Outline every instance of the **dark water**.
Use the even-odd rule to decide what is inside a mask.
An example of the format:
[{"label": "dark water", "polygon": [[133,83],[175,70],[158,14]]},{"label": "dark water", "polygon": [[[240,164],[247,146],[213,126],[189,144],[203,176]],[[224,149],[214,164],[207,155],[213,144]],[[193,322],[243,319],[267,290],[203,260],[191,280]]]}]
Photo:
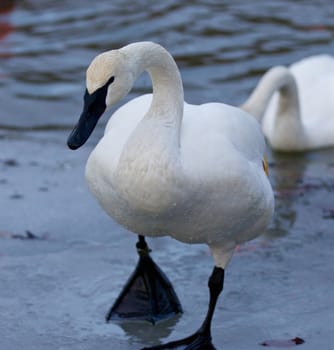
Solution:
[{"label": "dark water", "polygon": [[[165,46],[174,56],[181,70],[185,88],[186,101],[197,103],[209,101],[222,101],[233,104],[241,103],[264,71],[275,64],[289,64],[308,55],[324,52],[334,52],[334,7],[331,0],[279,1],[183,1],[118,1],[102,0],[95,3],[89,0],[72,1],[62,0],[26,0],[18,1],[2,0],[0,20],[0,102],[1,106],[0,125],[20,127],[42,125],[70,126],[81,109],[85,70],[92,58],[101,51],[120,47],[130,42],[145,40],[153,40]],[[148,79],[141,78],[132,94],[149,90],[151,85]]]},{"label": "dark water", "polygon": [[[207,305],[206,280],[213,263],[206,247],[188,247],[167,238],[150,242],[155,256],[175,285],[186,312],[182,318],[153,328],[146,325],[128,324],[120,326],[104,323],[104,314],[116,297],[135,263],[134,238],[116,225],[102,212],[84,186],[83,169],[88,154],[102,131],[102,124],[88,145],[77,152],[70,152],[65,145],[66,138],[81,111],[86,67],[96,54],[134,41],[149,40],[159,42],[173,54],[183,77],[186,100],[193,103],[219,101],[237,105],[243,102],[263,72],[276,64],[289,64],[309,55],[334,52],[334,6],[332,0],[179,1],[47,0],[0,0],[0,324],[1,342],[6,349],[48,350],[133,349],[190,334],[198,325]],[[304,338],[303,350],[333,350],[333,289],[334,150],[287,155],[269,152],[270,174],[276,197],[276,214],[264,238],[249,243],[237,250],[230,265],[222,299],[218,306],[214,322],[213,335],[218,349],[257,350],[261,343],[289,345],[289,339]],[[150,80],[144,76],[137,83],[129,98],[150,90]],[[32,243],[25,240],[6,239],[22,233],[27,229],[43,238]]]}]

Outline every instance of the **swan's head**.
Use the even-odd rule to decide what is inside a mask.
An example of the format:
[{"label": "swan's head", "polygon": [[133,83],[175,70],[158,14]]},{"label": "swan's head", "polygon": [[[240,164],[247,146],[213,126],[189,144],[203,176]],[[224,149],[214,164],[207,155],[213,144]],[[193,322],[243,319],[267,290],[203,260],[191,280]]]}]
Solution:
[{"label": "swan's head", "polygon": [[111,106],[127,95],[133,85],[136,74],[130,69],[125,55],[118,50],[112,50],[101,54],[94,58],[87,70],[86,75],[86,89],[84,97],[84,104],[83,111],[77,124],[69,136],[67,144],[72,149],[77,149],[85,143],[91,134],[100,118],[107,108]]}]

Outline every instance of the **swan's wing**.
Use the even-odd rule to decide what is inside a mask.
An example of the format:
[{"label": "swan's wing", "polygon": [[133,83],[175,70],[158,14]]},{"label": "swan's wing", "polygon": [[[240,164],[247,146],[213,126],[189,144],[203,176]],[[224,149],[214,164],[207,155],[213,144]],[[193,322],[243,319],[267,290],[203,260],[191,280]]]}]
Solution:
[{"label": "swan's wing", "polygon": [[[223,146],[224,141],[234,146],[244,157],[253,160],[263,156],[265,145],[262,133],[258,123],[247,113],[237,108],[220,103],[209,103],[201,105],[192,105],[185,102],[184,109],[184,114],[181,135],[181,144],[185,151],[190,152],[199,152],[203,158],[217,155],[217,157],[226,151]],[[110,118],[105,129],[105,133],[110,140],[114,140],[113,145],[117,144],[122,149],[124,144],[135,128],[142,119],[149,108],[152,100],[152,94],[147,94],[134,99],[119,108]],[[209,147],[213,147],[212,152],[200,153]]]},{"label": "swan's wing", "polygon": [[309,57],[302,60],[291,65],[290,69],[296,80],[299,93],[302,120],[308,139],[313,147],[333,144],[334,128],[334,120],[333,116],[334,112],[334,59],[332,56],[323,54]]},{"label": "swan's wing", "polygon": [[220,172],[227,166],[232,165],[236,163],[245,161],[261,163],[265,152],[265,141],[259,124],[252,116],[238,108],[219,103],[210,103],[197,106],[185,104],[184,121],[183,120],[181,139],[181,148],[183,160],[192,171],[208,171],[210,168]]},{"label": "swan's wing", "polygon": [[[265,142],[258,122],[252,117],[240,109],[220,103],[211,103],[200,105],[193,105],[185,103],[184,114],[181,132],[181,155],[184,165],[188,167],[190,171],[203,171],[206,167],[221,168],[231,161],[227,157],[241,157],[250,161],[261,162],[265,151]],[[132,100],[121,107],[112,115],[105,129],[105,135],[96,147],[97,151],[102,147],[108,150],[108,164],[113,168],[117,163],[122,150],[129,137],[149,108],[152,98],[152,94],[141,96]]]},{"label": "swan's wing", "polygon": [[[192,214],[192,227],[198,227],[196,234],[196,239],[213,243],[218,236],[221,243],[226,239],[230,240],[233,236],[236,242],[242,242],[254,238],[264,229],[273,212],[273,193],[263,166],[263,161],[265,150],[265,142],[260,125],[252,116],[237,108],[221,104],[212,103],[199,106],[186,105],[181,137],[181,156],[183,169],[187,183],[191,185],[192,196],[189,210]],[[201,232],[202,222],[206,223],[210,217],[210,232]],[[204,239],[204,235],[209,235]]]},{"label": "swan's wing", "polygon": [[322,55],[317,55],[308,57],[301,60],[292,64],[289,68],[301,86],[312,86],[312,83],[322,77],[327,76],[334,71],[334,58],[329,55],[324,54]]}]

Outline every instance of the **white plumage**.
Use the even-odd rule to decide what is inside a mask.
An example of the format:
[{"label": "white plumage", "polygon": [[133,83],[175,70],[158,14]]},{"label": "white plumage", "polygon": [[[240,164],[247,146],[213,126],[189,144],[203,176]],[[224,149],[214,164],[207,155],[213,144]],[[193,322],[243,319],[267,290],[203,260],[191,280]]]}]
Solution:
[{"label": "white plumage", "polygon": [[316,149],[334,145],[334,98],[334,57],[327,55],[319,55],[306,58],[293,64],[288,68],[281,66],[274,67],[266,72],[249,98],[241,107],[261,120],[264,133],[272,148],[281,151],[300,151]]},{"label": "white plumage", "polygon": [[[218,297],[223,288],[224,270],[230,259],[237,244],[254,238],[264,231],[273,213],[274,202],[272,189],[266,175],[265,142],[260,125],[252,116],[240,109],[220,103],[209,103],[197,106],[184,103],[181,77],[175,62],[169,53],[159,45],[148,42],[130,44],[120,49],[103,53],[93,60],[87,71],[87,87],[84,110],[68,141],[69,148],[76,149],[86,141],[106,107],[115,103],[128,93],[137,77],[144,71],[148,72],[152,80],[153,94],[141,96],[132,100],[117,110],[108,122],[104,135],[89,157],[86,168],[86,177],[90,189],[106,212],[120,224],[139,235],[137,246],[141,255],[139,265],[108,314],[120,316],[136,314],[135,308],[146,300],[150,300],[148,319],[158,319],[166,316],[163,295],[171,295],[171,285],[148,257],[148,248],[142,236],[155,236],[168,235],[185,243],[206,243],[210,248],[216,264],[209,280],[210,300],[207,315],[201,327],[190,337],[149,349],[169,349],[184,346],[193,349],[214,349],[211,340],[211,322]],[[141,279],[140,286],[148,286],[148,296],[144,290],[132,292],[129,287],[138,286],[137,277]],[[154,293],[162,284],[164,280],[165,294]],[[173,298],[167,309],[171,311],[178,300]],[[163,306],[160,314],[157,308],[161,299]],[[158,277],[151,277],[153,271]]]},{"label": "white plumage", "polygon": [[[207,243],[211,248],[218,247],[228,253],[228,258],[216,257],[216,265],[224,267],[236,244],[249,240],[262,233],[272,215],[273,207],[273,197],[271,188],[263,167],[265,144],[260,128],[254,118],[237,108],[219,103],[210,103],[197,106],[184,103],[181,80],[176,66],[170,55],[158,45],[150,43],[131,44],[118,51],[126,57],[136,57],[135,62],[131,59],[116,60],[113,64],[113,71],[120,65],[127,71],[135,71],[133,79],[145,69],[149,72],[153,81],[154,95],[145,95],[132,100],[116,111],[107,124],[105,134],[92,153],[87,163],[86,174],[89,187],[107,213],[122,225],[134,232],[148,236],[169,235],[186,243]],[[87,87],[91,85],[90,80],[97,75],[102,75],[101,86],[112,73],[100,63],[111,53],[105,53],[95,59],[88,70]],[[112,96],[116,87],[111,85],[107,94]],[[154,62],[147,65],[147,56]]]}]

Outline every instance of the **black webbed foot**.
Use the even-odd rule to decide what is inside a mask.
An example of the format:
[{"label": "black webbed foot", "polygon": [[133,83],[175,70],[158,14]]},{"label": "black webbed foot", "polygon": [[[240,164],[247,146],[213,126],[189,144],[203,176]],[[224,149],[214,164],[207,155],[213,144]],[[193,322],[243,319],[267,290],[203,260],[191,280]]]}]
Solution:
[{"label": "black webbed foot", "polygon": [[165,349],[184,350],[217,350],[212,343],[211,337],[206,334],[199,332],[197,332],[192,335],[183,339],[156,346],[143,348],[140,350],[161,350]]},{"label": "black webbed foot", "polygon": [[140,350],[161,350],[165,349],[184,350],[217,350],[212,343],[211,332],[211,325],[212,319],[217,301],[220,294],[223,288],[224,280],[224,268],[214,267],[213,271],[209,279],[208,286],[209,286],[210,296],[209,304],[207,314],[200,328],[192,335],[183,339],[171,342],[164,344],[151,347],[146,347]]},{"label": "black webbed foot", "polygon": [[145,320],[154,324],[158,321],[172,317],[182,312],[182,307],[172,285],[167,277],[149,255],[150,251],[143,236],[139,236],[139,240],[137,244],[137,248],[139,256],[139,260],[136,267],[113,306],[111,308],[106,316],[106,321],[115,320]]}]

